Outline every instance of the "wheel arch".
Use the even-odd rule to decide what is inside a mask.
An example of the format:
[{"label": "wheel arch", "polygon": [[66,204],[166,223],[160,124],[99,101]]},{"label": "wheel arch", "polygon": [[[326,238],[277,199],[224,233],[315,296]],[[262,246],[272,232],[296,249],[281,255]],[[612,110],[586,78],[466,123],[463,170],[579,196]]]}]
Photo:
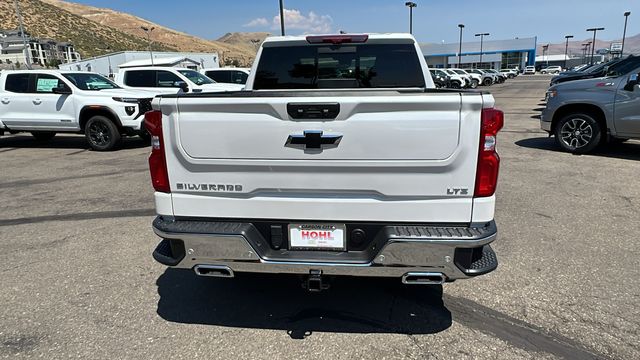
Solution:
[{"label": "wheel arch", "polygon": [[122,130],[122,124],[117,114],[111,109],[105,106],[91,105],[85,105],[81,110],[79,114],[79,122],[80,128],[84,131],[87,121],[94,116],[103,116],[108,118],[113,121],[113,122],[119,130]]},{"label": "wheel arch", "polygon": [[592,116],[598,123],[601,127],[602,133],[606,136],[609,130],[607,124],[605,112],[598,106],[593,104],[585,103],[579,103],[575,104],[570,104],[564,105],[556,110],[553,116],[551,127],[551,132],[553,133],[559,121],[565,117],[571,114],[580,113],[586,114]]}]

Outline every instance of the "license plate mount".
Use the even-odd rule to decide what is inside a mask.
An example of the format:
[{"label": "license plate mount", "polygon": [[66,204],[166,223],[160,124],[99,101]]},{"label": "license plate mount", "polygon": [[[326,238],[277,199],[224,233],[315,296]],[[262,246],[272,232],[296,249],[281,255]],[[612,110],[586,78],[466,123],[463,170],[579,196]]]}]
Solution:
[{"label": "license plate mount", "polygon": [[346,224],[312,223],[306,223],[304,224],[291,224],[288,226],[289,240],[289,249],[294,250],[341,251],[346,251]]}]

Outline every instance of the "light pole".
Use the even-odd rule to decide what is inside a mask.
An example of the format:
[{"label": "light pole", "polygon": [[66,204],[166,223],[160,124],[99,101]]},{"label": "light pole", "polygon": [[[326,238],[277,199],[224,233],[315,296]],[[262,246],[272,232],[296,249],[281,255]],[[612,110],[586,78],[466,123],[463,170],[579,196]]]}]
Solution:
[{"label": "light pole", "polygon": [[601,31],[606,29],[603,27],[599,27],[601,28],[590,28],[585,31],[591,31],[594,33],[593,38],[593,45],[591,49],[591,65],[593,65],[594,61],[595,52],[596,42],[596,37],[597,31]]},{"label": "light pole", "polygon": [[582,56],[583,60],[582,62],[583,64],[586,63],[586,57],[587,51],[589,44],[590,43],[583,43],[582,46]]},{"label": "light pole", "polygon": [[154,27],[149,28],[144,26],[143,26],[139,27],[147,34],[149,51],[150,53],[151,62],[151,66],[154,66],[154,62],[152,49],[151,44],[151,32],[156,28]]},{"label": "light pole", "polygon": [[413,21],[412,20],[412,16],[413,8],[417,7],[417,4],[414,2],[407,2],[406,1],[405,6],[409,7],[410,13],[410,19],[409,26],[410,34],[412,34],[412,25]]},{"label": "light pole", "polygon": [[285,36],[284,14],[284,11],[283,0],[280,0],[279,3],[280,18],[281,32],[281,36]]},{"label": "light pole", "polygon": [[489,33],[478,33],[480,34],[475,34],[476,37],[480,37],[481,38],[480,51],[480,59],[479,64],[481,68],[482,66],[483,48],[483,40],[484,36],[488,36],[491,34]]},{"label": "light pole", "polygon": [[30,49],[28,48],[26,39],[25,30],[24,30],[22,17],[19,5],[18,0],[15,0],[16,15],[17,15],[18,20],[19,24],[19,28],[23,42],[23,49],[25,56],[25,64],[28,69],[31,69],[30,53]]},{"label": "light pole", "polygon": [[584,55],[585,63],[589,63],[588,58],[588,56],[591,51],[591,46],[592,42],[590,41],[582,45],[585,46],[584,53]]},{"label": "light pole", "polygon": [[570,38],[574,38],[574,36],[572,35],[566,35],[565,37],[566,41],[565,50],[565,58],[564,67],[566,70],[567,66],[567,61],[568,47],[568,43]]},{"label": "light pole", "polygon": [[111,79],[113,78],[113,74],[112,65],[110,59],[110,55],[111,50],[110,46],[107,46],[106,51],[107,49],[107,56],[109,69],[108,67],[108,78]]},{"label": "light pole", "polygon": [[624,31],[623,33],[622,44],[621,55],[619,56],[623,57],[624,51],[625,40],[626,36],[627,24],[629,15],[631,15],[631,12],[626,12],[624,13],[625,19]]},{"label": "light pole", "polygon": [[460,29],[460,38],[459,43],[458,62],[458,68],[462,67],[461,66],[461,54],[463,35],[463,30],[465,26],[464,24],[458,24],[458,26]]},{"label": "light pole", "polygon": [[548,49],[550,45],[551,44],[548,44],[543,46],[543,61],[546,61],[546,65],[547,67],[549,66],[548,61]]}]

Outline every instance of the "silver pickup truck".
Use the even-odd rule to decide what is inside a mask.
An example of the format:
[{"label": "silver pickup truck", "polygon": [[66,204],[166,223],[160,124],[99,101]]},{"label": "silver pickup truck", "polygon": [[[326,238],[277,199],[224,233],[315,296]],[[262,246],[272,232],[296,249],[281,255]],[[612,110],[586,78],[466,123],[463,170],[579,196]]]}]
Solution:
[{"label": "silver pickup truck", "polygon": [[640,139],[640,84],[638,79],[640,71],[640,57],[629,57],[608,69],[605,77],[560,83],[549,88],[546,95],[546,106],[541,117],[541,128],[554,136],[557,143],[561,148],[569,152],[582,154],[590,152],[598,146],[607,142],[618,142],[630,139]]},{"label": "silver pickup truck", "polygon": [[149,160],[158,216],[152,226],[162,240],[152,255],[159,263],[193,270],[200,276],[232,277],[239,272],[287,273],[304,275],[308,290],[325,289],[325,275],[394,277],[408,284],[435,284],[485,274],[497,268],[496,256],[489,244],[497,238],[494,210],[499,158],[495,150],[497,133],[503,125],[503,113],[494,108],[494,98],[486,93],[436,90],[424,59],[414,38],[407,34],[268,37],[260,50],[243,92],[163,95],[153,100],[153,111],[147,113],[145,123],[152,136],[153,151]]}]

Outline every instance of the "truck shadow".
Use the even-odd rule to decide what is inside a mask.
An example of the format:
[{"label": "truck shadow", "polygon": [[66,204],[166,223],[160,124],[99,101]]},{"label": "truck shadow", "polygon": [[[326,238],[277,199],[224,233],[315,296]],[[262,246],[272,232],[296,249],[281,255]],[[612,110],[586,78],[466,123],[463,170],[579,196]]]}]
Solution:
[{"label": "truck shadow", "polygon": [[[15,149],[24,148],[47,149],[68,149],[89,150],[90,148],[87,141],[83,135],[58,135],[50,140],[44,141],[40,141],[27,134],[20,134],[16,135],[6,135],[0,137],[0,149],[12,148]],[[142,148],[148,146],[147,142],[137,137],[124,137],[116,150],[131,149]]]},{"label": "truck shadow", "polygon": [[301,288],[300,278],[296,276],[266,275],[255,274],[238,276],[233,279],[200,278],[190,270],[173,269],[169,268],[156,280],[160,297],[157,312],[163,319],[172,322],[287,331],[292,338],[303,339],[317,332],[364,333],[432,334],[448,329],[452,323],[451,314],[444,304],[442,286],[403,286],[398,279],[335,278],[330,290],[312,294]]},{"label": "truck shadow", "polygon": [[[640,143],[638,142],[630,141],[622,144],[607,144],[598,148],[593,152],[584,156],[596,156],[614,158],[626,160],[640,160]],[[548,137],[539,137],[537,138],[531,138],[520,140],[515,142],[516,145],[527,148],[559,152],[563,152],[555,143],[555,139]]]}]

